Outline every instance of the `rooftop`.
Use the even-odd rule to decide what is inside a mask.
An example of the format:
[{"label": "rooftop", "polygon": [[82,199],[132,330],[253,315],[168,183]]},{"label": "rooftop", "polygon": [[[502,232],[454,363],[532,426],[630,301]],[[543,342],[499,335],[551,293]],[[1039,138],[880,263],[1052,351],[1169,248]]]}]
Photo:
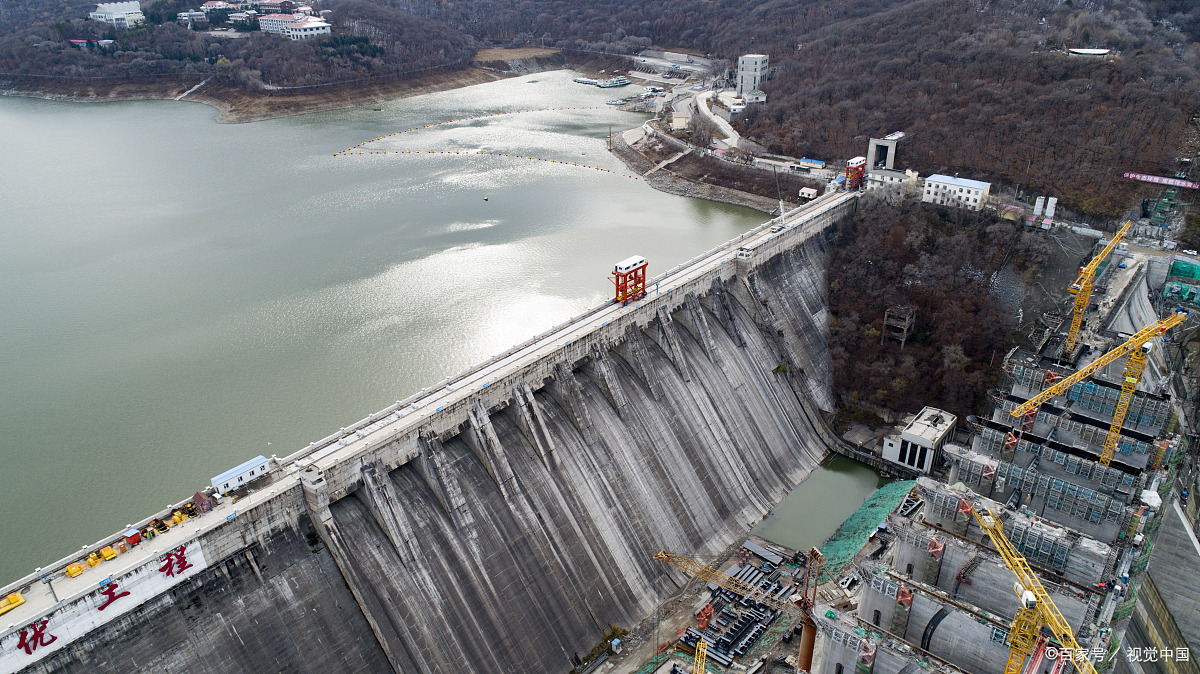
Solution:
[{"label": "rooftop", "polygon": [[950,430],[956,420],[956,416],[935,408],[927,406],[911,421],[905,427],[904,431],[932,440],[936,440]]},{"label": "rooftop", "polygon": [[986,182],[937,174],[927,176],[926,182],[931,182],[975,189],[985,189],[990,187],[990,183]]},{"label": "rooftop", "polygon": [[259,465],[267,463],[267,457],[261,455],[244,462],[212,478],[212,483],[215,484],[221,483],[230,478],[235,477]]},{"label": "rooftop", "polygon": [[96,5],[96,12],[123,13],[140,12],[140,2],[134,0],[125,2],[102,3]]}]

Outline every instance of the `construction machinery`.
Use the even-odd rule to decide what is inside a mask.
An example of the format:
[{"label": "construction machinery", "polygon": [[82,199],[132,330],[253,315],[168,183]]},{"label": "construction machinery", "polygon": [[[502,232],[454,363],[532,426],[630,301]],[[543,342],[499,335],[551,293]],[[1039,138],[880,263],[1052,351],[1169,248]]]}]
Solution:
[{"label": "construction machinery", "polygon": [[697,643],[695,651],[693,670],[693,674],[706,674],[706,660],[707,642],[701,638]]},{"label": "construction machinery", "polygon": [[[661,551],[653,559],[672,564],[690,576],[718,586],[775,610],[799,617],[804,627],[802,635],[798,662],[800,670],[806,671],[810,668],[816,635],[816,624],[813,616],[819,575],[823,566],[823,554],[814,547],[805,556],[806,560],[805,573],[797,586],[798,592],[793,597],[794,601],[782,601],[761,588],[733,577],[687,556]],[[698,647],[706,642],[702,639],[698,643]]]},{"label": "construction machinery", "polygon": [[1004,534],[1002,520],[991,512],[978,505],[973,505],[971,511],[979,525],[988,536],[1008,567],[1017,577],[1014,589],[1020,601],[1020,606],[1012,622],[1009,635],[1010,653],[1004,674],[1021,674],[1025,659],[1036,651],[1043,626],[1047,626],[1061,647],[1062,657],[1069,657],[1079,671],[1085,674],[1097,674],[1096,670],[1075,639],[1072,629],[1055,605],[1031,567]]},{"label": "construction machinery", "polygon": [[[1117,404],[1100,459],[1101,465],[1109,465],[1113,457],[1128,408],[1146,362],[1149,351],[1149,340],[1162,334],[1191,317],[1191,313],[1180,307],[1174,313],[1142,329],[1120,345],[1099,357],[1069,376],[1058,380],[1024,403],[1013,408],[1009,413],[1014,417],[1025,417],[1028,422],[1025,426],[1031,426],[1037,409],[1041,404],[1062,393],[1122,356],[1129,355],[1125,370],[1120,397]],[[1010,439],[1015,443],[1015,437],[1010,433]]]},{"label": "construction machinery", "polygon": [[1068,334],[1063,354],[1070,354],[1074,349],[1082,322],[1083,315],[1088,305],[1092,290],[1096,272],[1100,264],[1107,257],[1129,230],[1132,224],[1130,219],[1122,227],[1111,239],[1105,248],[1097,255],[1081,270],[1077,279],[1069,288],[1070,292],[1075,298],[1071,327]]}]

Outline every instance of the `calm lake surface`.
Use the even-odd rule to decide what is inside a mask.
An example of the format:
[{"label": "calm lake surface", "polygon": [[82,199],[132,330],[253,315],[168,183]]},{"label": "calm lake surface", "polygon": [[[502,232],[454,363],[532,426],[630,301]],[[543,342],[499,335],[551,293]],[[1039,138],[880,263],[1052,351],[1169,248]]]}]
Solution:
[{"label": "calm lake surface", "polygon": [[[283,456],[601,302],[612,292],[606,274],[613,261],[644,254],[657,274],[762,222],[767,216],[751,210],[663,194],[634,179],[604,147],[607,131],[634,127],[645,117],[604,106],[612,92],[573,83],[562,70],[356,109],[238,125],[218,125],[206,105],[165,101],[87,105],[0,97],[0,436],[1,585],[207,486],[209,477],[258,454]],[[352,145],[414,127],[421,129],[369,144],[368,150],[466,150],[525,155],[601,167],[617,173],[511,157],[414,154],[333,156]],[[583,106],[594,109],[527,112],[425,128],[429,124],[501,112]]]}]

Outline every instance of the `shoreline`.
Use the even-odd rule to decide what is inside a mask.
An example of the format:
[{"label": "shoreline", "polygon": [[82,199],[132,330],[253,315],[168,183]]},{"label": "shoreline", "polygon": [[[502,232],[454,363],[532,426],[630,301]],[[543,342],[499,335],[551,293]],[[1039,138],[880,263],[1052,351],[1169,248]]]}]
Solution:
[{"label": "shoreline", "polygon": [[151,100],[175,100],[206,104],[216,111],[215,121],[219,123],[244,123],[355,107],[507,79],[516,74],[504,74],[472,65],[466,68],[431,74],[411,79],[385,79],[315,88],[310,90],[283,90],[252,92],[236,87],[192,79],[182,80],[174,79],[143,82],[103,82],[73,81],[41,82],[35,87],[13,83],[0,90],[0,95],[79,103]]},{"label": "shoreline", "polygon": [[[657,165],[627,143],[622,132],[612,134],[610,152],[624,163],[629,170],[643,176],[646,183],[655,190],[674,195],[702,199],[750,208],[770,215],[778,213],[778,200],[731,188],[694,181],[676,174],[665,168],[656,171],[649,175],[645,174]],[[785,201],[785,209],[796,206]]]},{"label": "shoreline", "polygon": [[534,73],[563,69],[573,69],[585,72],[603,67],[613,67],[615,57],[599,58],[586,56],[569,59],[561,50],[537,48],[490,48],[479,51],[466,67],[452,67],[411,78],[384,76],[377,79],[306,88],[251,91],[224,83],[211,83],[211,79],[171,77],[137,82],[125,80],[76,80],[31,76],[25,80],[0,81],[0,96],[13,96],[82,103],[148,100],[177,100],[201,103],[216,109],[215,121],[219,123],[246,123],[310,113],[344,109],[461,88]]}]

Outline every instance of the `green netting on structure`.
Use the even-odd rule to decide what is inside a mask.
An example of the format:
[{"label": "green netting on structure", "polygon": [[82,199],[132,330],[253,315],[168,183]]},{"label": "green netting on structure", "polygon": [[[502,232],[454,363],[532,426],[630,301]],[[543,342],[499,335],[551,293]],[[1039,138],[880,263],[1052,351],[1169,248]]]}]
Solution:
[{"label": "green netting on structure", "polygon": [[1181,277],[1195,279],[1200,279],[1200,266],[1183,260],[1174,260],[1171,265],[1170,269],[1168,273],[1168,277]]},{"label": "green netting on structure", "polygon": [[911,481],[897,481],[880,488],[860,506],[858,510],[843,522],[834,533],[820,548],[824,558],[824,568],[819,579],[821,583],[840,576],[843,570],[866,543],[870,536],[911,490],[915,483]]}]

